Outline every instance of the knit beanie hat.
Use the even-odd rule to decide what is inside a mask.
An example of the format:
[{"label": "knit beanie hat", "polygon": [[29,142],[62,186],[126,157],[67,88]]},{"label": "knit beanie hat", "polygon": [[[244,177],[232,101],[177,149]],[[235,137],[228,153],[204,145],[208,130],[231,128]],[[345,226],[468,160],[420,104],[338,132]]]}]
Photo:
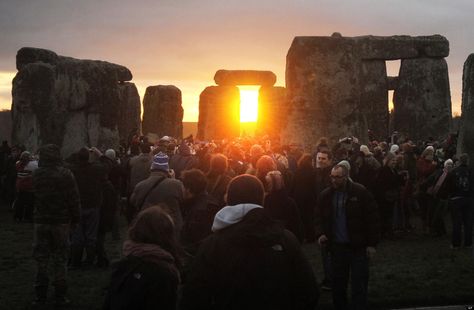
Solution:
[{"label": "knit beanie hat", "polygon": [[447,159],[444,163],[444,167],[447,167],[449,165],[453,166],[453,164],[454,164],[452,159]]},{"label": "knit beanie hat", "polygon": [[351,170],[351,166],[349,162],[347,160],[343,160],[339,162],[338,165],[342,165],[345,166],[348,171],[349,171]]},{"label": "knit beanie hat", "polygon": [[150,169],[151,170],[158,170],[169,171],[169,156],[162,152],[160,152],[154,156],[153,159]]}]

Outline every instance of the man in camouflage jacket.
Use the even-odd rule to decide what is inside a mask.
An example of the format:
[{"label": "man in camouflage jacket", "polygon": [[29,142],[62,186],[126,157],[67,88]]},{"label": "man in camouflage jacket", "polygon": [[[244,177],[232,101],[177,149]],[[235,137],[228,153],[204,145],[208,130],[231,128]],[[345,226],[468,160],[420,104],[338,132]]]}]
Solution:
[{"label": "man in camouflage jacket", "polygon": [[70,303],[66,296],[67,287],[66,278],[66,271],[68,239],[70,228],[78,223],[80,216],[80,203],[78,189],[73,175],[69,169],[63,167],[59,147],[51,143],[40,148],[38,168],[33,175],[33,185],[35,193],[35,211],[34,220],[35,224],[33,256],[37,263],[37,271],[35,285],[37,303],[42,304],[46,302],[47,292],[49,282],[48,275],[48,264],[51,257],[54,273],[54,279],[52,283],[55,288],[55,301],[57,305]]}]

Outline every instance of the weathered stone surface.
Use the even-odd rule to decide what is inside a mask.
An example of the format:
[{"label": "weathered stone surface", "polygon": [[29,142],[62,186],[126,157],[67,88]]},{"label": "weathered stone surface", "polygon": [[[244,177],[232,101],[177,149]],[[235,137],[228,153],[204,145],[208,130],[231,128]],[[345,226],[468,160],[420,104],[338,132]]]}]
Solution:
[{"label": "weathered stone surface", "polygon": [[361,90],[361,104],[365,111],[368,129],[370,129],[376,139],[381,140],[388,136],[389,115],[388,104],[387,75],[385,61],[381,60],[367,60],[362,61],[361,72]]},{"label": "weathered stone surface", "polygon": [[354,51],[356,41],[345,38],[329,37],[323,37],[324,45],[319,37],[296,37],[287,55],[286,78],[287,95],[289,108],[288,113],[288,121],[282,132],[282,143],[301,143],[305,149],[310,150],[320,137],[327,137],[334,142],[343,136],[352,135],[358,136],[364,142],[367,138],[367,122],[364,114],[364,110],[360,103],[360,75],[361,59]]},{"label": "weathered stone surface", "polygon": [[[443,58],[449,54],[449,42],[440,35],[421,37],[398,36],[386,37],[367,36],[357,37],[344,37],[338,34],[328,37],[295,37],[287,56],[286,84],[289,108],[287,124],[283,131],[282,136],[284,142],[298,142],[308,149],[320,136],[325,136],[334,142],[343,136],[354,135],[366,143],[368,127],[382,139],[388,130],[388,90],[397,88],[400,96],[408,97],[407,89],[412,85],[419,87],[427,86],[431,93],[427,91],[422,95],[418,89],[414,101],[423,102],[426,107],[418,107],[424,121],[431,106],[440,115],[432,117],[426,131],[417,132],[416,136],[422,136],[431,129],[433,135],[444,134],[449,127],[450,103],[449,84],[445,62]],[[396,79],[387,79],[384,60],[404,59],[406,65],[412,61],[411,69],[407,70]],[[409,123],[415,120],[416,113],[406,118],[402,117],[396,120],[401,129],[418,126]],[[414,111],[413,108],[402,108],[400,103],[399,116],[405,115],[404,110]],[[418,65],[423,69],[417,70]]]},{"label": "weathered stone surface", "polygon": [[11,142],[12,124],[11,110],[4,110],[0,112],[0,143],[5,140]]},{"label": "weathered stone surface", "polygon": [[397,88],[394,92],[394,129],[407,135],[413,140],[426,139],[431,136],[436,139],[441,139],[445,138],[449,132],[451,123],[451,103],[449,83],[447,63],[444,59],[422,58],[414,59],[402,60],[400,69],[399,84]]},{"label": "weathered stone surface", "polygon": [[136,86],[132,83],[125,82],[119,84],[119,96],[120,98],[118,129],[121,142],[127,142],[127,138],[131,136],[131,132],[141,132],[141,102],[139,94]]},{"label": "weathered stone surface", "polygon": [[457,150],[458,155],[462,153],[468,153],[470,157],[470,163],[471,167],[474,166],[474,54],[470,54],[464,64],[463,73],[463,82],[462,105],[461,107],[462,111],[459,127],[459,132]]},{"label": "weathered stone surface", "polygon": [[357,42],[359,50],[358,52],[363,59],[372,59],[387,60],[406,59],[423,57],[438,58],[443,58],[449,56],[449,41],[444,37],[440,35],[434,35],[430,36],[419,36],[415,37],[409,36],[369,36],[353,37]]},{"label": "weathered stone surface", "polygon": [[272,138],[279,138],[281,130],[286,121],[287,108],[286,99],[286,88],[282,87],[268,87],[262,86],[259,90],[258,112],[257,127],[256,133],[259,135],[268,135]]},{"label": "weathered stone surface", "polygon": [[269,71],[243,70],[218,70],[215,75],[214,79],[217,85],[224,86],[248,85],[252,85],[273,86],[276,81],[276,76],[273,72]]},{"label": "weathered stone surface", "polygon": [[240,133],[240,93],[238,88],[234,86],[209,86],[200,94],[199,109],[199,117],[197,138],[201,140],[215,140],[238,137]]},{"label": "weathered stone surface", "polygon": [[182,124],[183,114],[181,91],[177,87],[170,85],[159,85],[147,87],[143,102],[144,108],[142,131],[145,135],[150,133],[155,134],[159,137],[165,136],[165,135],[177,138],[182,138],[182,134],[183,128]]},{"label": "weathered stone surface", "polygon": [[12,93],[13,97],[12,109],[13,117],[13,143],[23,144],[28,150],[35,151],[43,144],[54,143],[62,147],[62,152],[65,157],[85,145],[103,148],[117,147],[120,139],[118,128],[119,117],[122,103],[119,82],[131,77],[130,71],[124,67],[101,61],[81,60],[60,56],[51,51],[29,48],[23,48],[18,52],[17,65],[19,70],[13,81]]}]

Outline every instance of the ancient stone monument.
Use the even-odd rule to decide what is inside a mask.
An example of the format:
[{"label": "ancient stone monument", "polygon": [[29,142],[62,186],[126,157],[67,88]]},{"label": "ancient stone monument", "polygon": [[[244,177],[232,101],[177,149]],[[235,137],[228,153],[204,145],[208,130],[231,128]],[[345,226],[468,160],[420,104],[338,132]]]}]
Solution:
[{"label": "ancient stone monument", "polygon": [[61,148],[63,156],[67,156],[76,151],[83,146],[96,146],[103,149],[114,147],[118,147],[120,140],[126,140],[129,132],[140,128],[140,100],[135,85],[126,81],[132,80],[132,74],[126,67],[102,61],[82,60],[61,56],[49,50],[33,48],[23,48],[18,51],[16,61],[18,72],[13,81],[12,95],[13,131],[12,138],[14,143],[24,145],[29,151],[35,151],[42,145],[48,143],[58,144]]},{"label": "ancient stone monument", "polygon": [[[286,80],[288,107],[288,118],[282,133],[282,141],[300,143],[310,150],[319,137],[325,136],[334,141],[348,135],[354,135],[366,143],[368,128],[380,139],[387,137],[389,132],[388,90],[394,90],[394,119],[393,128],[415,140],[420,139],[444,137],[449,131],[451,119],[451,104],[447,66],[444,59],[449,53],[449,42],[441,35],[418,37],[402,36],[380,37],[374,36],[344,37],[337,33],[329,37],[295,37],[287,55]],[[402,59],[399,77],[387,77],[385,60]]]},{"label": "ancient stone monument", "polygon": [[153,134],[158,137],[167,136],[171,136],[175,138],[182,139],[183,127],[182,122],[183,116],[182,99],[181,92],[177,87],[170,85],[147,86],[143,102],[144,110],[142,128],[143,135]]},{"label": "ancient stone monument", "polygon": [[284,99],[284,88],[278,87],[273,87],[276,81],[276,77],[274,73],[269,71],[243,70],[218,70],[213,78],[218,86],[209,86],[200,94],[198,132],[197,137],[202,140],[218,139],[238,137],[240,133],[240,93],[237,85],[261,85],[259,100],[259,111],[258,124],[266,123],[262,129],[267,131],[275,127],[272,122],[280,118],[273,115],[274,111],[279,111],[281,103]]},{"label": "ancient stone monument", "polygon": [[470,157],[470,163],[471,167],[474,166],[474,90],[474,54],[470,54],[464,64],[463,72],[463,76],[462,109],[461,119],[459,129],[457,149],[457,154],[468,153]]}]

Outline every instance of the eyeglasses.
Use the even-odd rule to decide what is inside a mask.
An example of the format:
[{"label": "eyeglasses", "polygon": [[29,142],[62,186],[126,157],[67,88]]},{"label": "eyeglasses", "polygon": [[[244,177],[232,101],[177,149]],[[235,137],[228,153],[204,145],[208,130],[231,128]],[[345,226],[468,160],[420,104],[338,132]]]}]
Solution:
[{"label": "eyeglasses", "polygon": [[346,177],[342,175],[339,176],[331,175],[330,175],[330,178],[333,179],[342,179]]}]

